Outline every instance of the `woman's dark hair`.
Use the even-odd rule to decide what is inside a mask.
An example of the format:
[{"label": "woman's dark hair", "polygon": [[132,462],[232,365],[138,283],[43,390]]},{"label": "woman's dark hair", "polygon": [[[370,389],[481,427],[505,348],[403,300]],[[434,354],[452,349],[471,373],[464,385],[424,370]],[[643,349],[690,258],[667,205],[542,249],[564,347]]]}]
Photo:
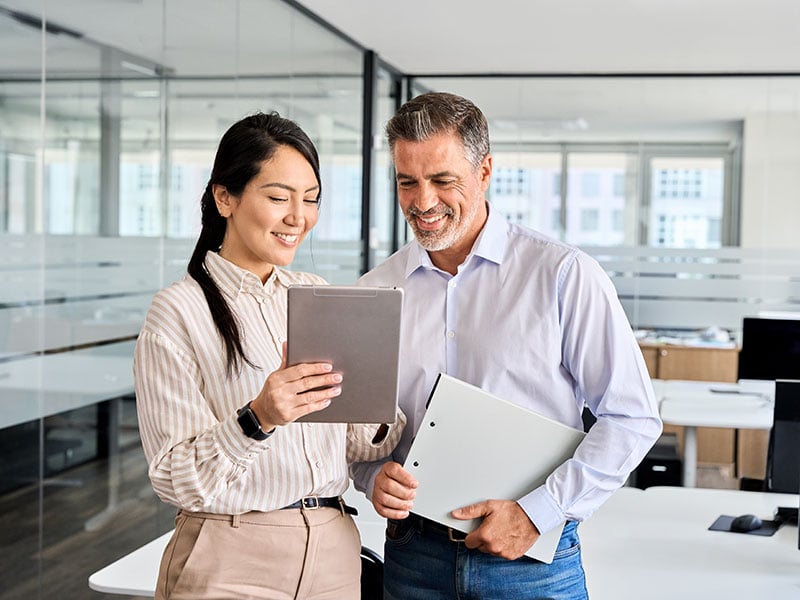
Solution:
[{"label": "woman's dark hair", "polygon": [[218,213],[212,190],[213,184],[224,186],[230,195],[237,197],[241,195],[249,182],[259,173],[263,163],[271,159],[279,147],[288,146],[298,151],[311,165],[319,185],[318,198],[321,193],[318,155],[315,146],[307,135],[296,123],[273,112],[267,114],[259,112],[244,118],[230,127],[220,140],[209,181],[201,200],[201,217],[202,229],[188,265],[188,272],[200,285],[207,300],[212,317],[223,340],[226,354],[228,376],[241,370],[242,361],[256,367],[244,354],[238,322],[216,284],[207,272],[204,263],[207,251],[219,251],[225,235],[227,220]]}]

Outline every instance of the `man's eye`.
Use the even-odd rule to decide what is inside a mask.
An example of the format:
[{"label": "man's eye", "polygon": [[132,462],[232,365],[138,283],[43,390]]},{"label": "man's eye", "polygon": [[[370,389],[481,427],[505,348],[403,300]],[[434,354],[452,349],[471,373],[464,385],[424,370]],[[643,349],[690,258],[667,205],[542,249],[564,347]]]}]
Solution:
[{"label": "man's eye", "polygon": [[453,183],[453,180],[433,180],[433,184],[441,186],[445,186],[449,185]]},{"label": "man's eye", "polygon": [[415,181],[410,181],[405,180],[398,182],[399,187],[404,188],[409,188],[415,185]]}]

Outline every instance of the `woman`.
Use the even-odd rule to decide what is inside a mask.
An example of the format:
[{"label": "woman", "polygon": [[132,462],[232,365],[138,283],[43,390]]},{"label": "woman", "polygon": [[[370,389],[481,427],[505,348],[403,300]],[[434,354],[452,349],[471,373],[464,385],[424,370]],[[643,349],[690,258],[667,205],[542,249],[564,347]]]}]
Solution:
[{"label": "woman", "polygon": [[281,269],[291,262],[300,243],[317,222],[321,188],[318,155],[308,136],[294,123],[275,114],[256,114],[235,123],[221,138],[210,180],[202,199],[202,229],[184,279],[157,293],[137,342],[134,370],[141,434],[153,487],[161,499],[179,508],[175,532],[162,558],[155,598],[281,598],[338,599],[359,597],[360,537],[340,496],[348,487],[347,462],[373,460],[389,454],[405,423],[401,413],[392,427],[361,425],[294,423],[299,416],[325,408],[340,392],[341,376],[332,372],[329,364],[286,365],[284,350],[287,285],[325,283],[319,276]]}]

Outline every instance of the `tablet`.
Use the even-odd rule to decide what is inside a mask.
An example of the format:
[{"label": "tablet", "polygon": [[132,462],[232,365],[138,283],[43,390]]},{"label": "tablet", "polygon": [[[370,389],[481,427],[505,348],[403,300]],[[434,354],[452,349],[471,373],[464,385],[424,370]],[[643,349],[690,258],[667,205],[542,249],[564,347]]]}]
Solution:
[{"label": "tablet", "polygon": [[331,362],[334,371],[342,373],[342,391],[327,408],[301,417],[298,421],[309,422],[394,423],[397,405],[399,342],[403,292],[397,288],[317,285],[295,285],[288,288],[287,343],[287,364],[291,366],[302,363],[319,362]]}]

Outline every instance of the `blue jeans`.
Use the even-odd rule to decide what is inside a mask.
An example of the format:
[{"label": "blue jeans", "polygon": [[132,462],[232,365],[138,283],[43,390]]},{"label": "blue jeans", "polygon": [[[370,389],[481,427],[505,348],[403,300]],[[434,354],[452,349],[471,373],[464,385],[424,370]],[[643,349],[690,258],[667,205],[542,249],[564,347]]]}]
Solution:
[{"label": "blue jeans", "polygon": [[582,563],[576,521],[568,522],[560,539],[553,563],[547,564],[525,557],[512,561],[466,548],[463,543],[450,541],[446,532],[427,526],[414,515],[402,521],[389,520],[385,545],[384,582],[384,600],[587,600],[588,596]]}]

